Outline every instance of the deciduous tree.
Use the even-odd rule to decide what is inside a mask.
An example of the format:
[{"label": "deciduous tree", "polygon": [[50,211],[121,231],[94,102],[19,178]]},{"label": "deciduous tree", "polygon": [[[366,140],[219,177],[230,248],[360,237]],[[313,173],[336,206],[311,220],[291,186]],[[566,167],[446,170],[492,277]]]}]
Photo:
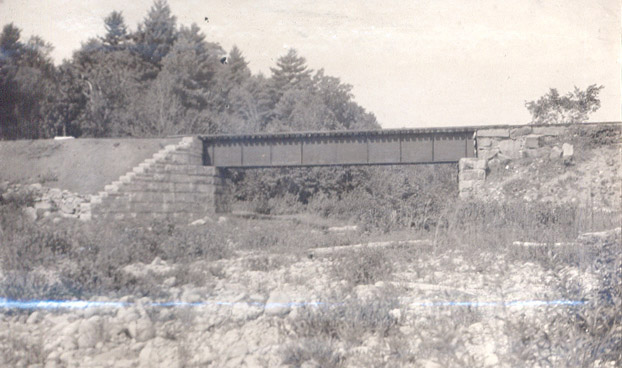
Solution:
[{"label": "deciduous tree", "polygon": [[554,124],[577,123],[588,121],[590,114],[596,111],[600,108],[600,101],[597,94],[605,87],[594,84],[587,87],[585,91],[575,87],[574,92],[569,92],[563,96],[558,93],[557,89],[551,88],[548,93],[536,101],[531,101],[524,103],[532,116],[531,124]]}]

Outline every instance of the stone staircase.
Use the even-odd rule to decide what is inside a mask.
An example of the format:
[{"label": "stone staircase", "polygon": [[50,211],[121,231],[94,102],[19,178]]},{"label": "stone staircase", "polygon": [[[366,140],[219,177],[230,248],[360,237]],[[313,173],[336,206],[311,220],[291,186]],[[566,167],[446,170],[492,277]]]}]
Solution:
[{"label": "stone staircase", "polygon": [[90,203],[83,204],[83,213],[89,213],[85,210],[90,210],[90,215],[80,216],[84,220],[97,219],[120,220],[133,218],[148,219],[163,219],[179,222],[191,221],[203,217],[211,213],[227,211],[226,188],[220,169],[210,166],[203,166],[202,151],[202,142],[195,137],[185,137],[178,144],[167,146],[112,183],[105,186],[104,190],[91,198]]}]

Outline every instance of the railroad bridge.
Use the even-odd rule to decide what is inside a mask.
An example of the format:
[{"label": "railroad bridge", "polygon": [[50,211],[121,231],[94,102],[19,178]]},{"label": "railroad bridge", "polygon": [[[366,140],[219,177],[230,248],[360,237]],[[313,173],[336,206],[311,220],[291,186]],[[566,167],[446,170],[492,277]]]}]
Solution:
[{"label": "railroad bridge", "polygon": [[443,163],[457,162],[463,157],[475,157],[475,128],[432,128],[430,129],[409,129],[358,131],[338,131],[291,133],[204,136],[200,138],[203,143],[203,165],[226,168],[297,167],[346,165],[381,165]]},{"label": "railroad bridge", "polygon": [[568,143],[563,141],[571,129],[610,129],[620,130],[621,123],[598,123],[590,124],[551,126],[536,125],[461,127],[356,131],[299,132],[267,134],[185,136],[178,144],[167,146],[92,197],[90,203],[84,205],[85,218],[96,217],[112,217],[116,219],[145,216],[187,219],[202,217],[209,213],[229,211],[227,186],[223,169],[232,168],[305,167],[347,165],[398,165],[456,163],[460,198],[468,198],[478,193],[485,183],[487,166],[522,157],[537,157],[555,159],[565,156]]}]

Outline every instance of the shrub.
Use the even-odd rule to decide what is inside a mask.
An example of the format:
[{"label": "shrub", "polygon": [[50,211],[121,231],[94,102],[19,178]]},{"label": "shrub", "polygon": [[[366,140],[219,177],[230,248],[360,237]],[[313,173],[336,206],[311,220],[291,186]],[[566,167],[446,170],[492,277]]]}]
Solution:
[{"label": "shrub", "polygon": [[[607,239],[604,243],[593,245],[596,249],[589,258],[584,259],[589,263],[590,271],[596,273],[599,282],[596,293],[590,295],[575,286],[572,280],[562,279],[558,282],[562,296],[572,300],[584,300],[588,303],[581,306],[564,308],[550,307],[540,313],[546,316],[546,321],[536,317],[528,318],[524,316],[517,321],[506,321],[506,333],[511,339],[511,355],[508,359],[515,364],[550,364],[562,366],[597,366],[598,362],[604,366],[613,363],[613,367],[622,364],[622,255],[619,251],[620,236]],[[581,247],[588,246],[581,243]]]},{"label": "shrub", "polygon": [[306,211],[324,216],[351,219],[356,221],[367,229],[388,231],[396,228],[405,227],[420,229],[427,229],[431,227],[437,215],[444,205],[447,197],[457,196],[456,173],[455,165],[422,166],[359,168],[328,168],[276,169],[262,172],[249,170],[242,172],[231,171],[230,175],[235,185],[235,198],[239,201],[246,201],[252,210],[261,213],[279,214]]},{"label": "shrub", "polygon": [[279,256],[261,255],[248,258],[247,257],[244,261],[245,268],[249,270],[254,271],[268,272],[279,269],[289,264],[288,259],[284,256]]},{"label": "shrub", "polygon": [[330,339],[318,338],[305,338],[287,344],[282,351],[283,364],[290,365],[296,367],[301,367],[305,362],[310,361],[314,362],[319,367],[333,368],[342,367],[344,360],[344,356],[338,350],[334,341]]},{"label": "shrub", "polygon": [[44,345],[42,337],[34,339],[29,335],[25,336],[25,337],[18,335],[18,333],[9,329],[8,335],[7,337],[0,346],[0,365],[7,367],[36,366],[43,366],[46,355],[44,351]]},{"label": "shrub", "polygon": [[351,300],[343,302],[333,303],[317,306],[306,306],[299,309],[295,319],[291,321],[287,329],[289,334],[298,338],[304,338],[321,337],[327,339],[333,339],[357,345],[370,335],[375,335],[383,338],[398,333],[397,329],[399,320],[390,312],[398,306],[396,299],[388,298],[384,300],[369,301]]},{"label": "shrub", "polygon": [[199,228],[191,227],[184,227],[176,229],[165,239],[161,243],[160,248],[163,258],[175,262],[185,262],[200,259],[212,261],[230,257],[232,255],[232,251],[222,232],[216,226]]},{"label": "shrub", "polygon": [[6,271],[0,283],[0,297],[15,300],[37,300],[60,299],[74,296],[73,284],[69,280],[63,279],[52,279],[47,275],[43,273],[28,272],[21,270]]},{"label": "shrub", "polygon": [[373,284],[379,281],[388,279],[393,274],[393,264],[390,258],[385,254],[386,250],[365,246],[355,251],[341,252],[333,256],[332,265],[332,274],[338,280],[346,280],[350,285],[357,286],[355,285]]}]

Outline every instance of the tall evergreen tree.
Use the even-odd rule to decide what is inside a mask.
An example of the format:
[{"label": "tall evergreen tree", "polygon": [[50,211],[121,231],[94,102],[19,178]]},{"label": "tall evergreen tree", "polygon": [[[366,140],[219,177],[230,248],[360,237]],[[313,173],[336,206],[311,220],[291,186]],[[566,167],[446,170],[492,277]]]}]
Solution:
[{"label": "tall evergreen tree", "polygon": [[7,60],[16,57],[18,53],[22,50],[23,44],[19,41],[21,32],[21,30],[13,25],[13,22],[4,26],[1,34],[0,35],[0,61]]},{"label": "tall evergreen tree", "polygon": [[115,49],[119,48],[126,40],[128,36],[127,27],[125,24],[124,18],[122,12],[112,11],[104,20],[104,24],[106,31],[106,35],[100,39],[105,46]]},{"label": "tall evergreen tree", "polygon": [[276,97],[280,98],[284,94],[286,90],[293,88],[299,88],[310,82],[310,76],[312,71],[307,68],[305,58],[298,55],[295,49],[290,49],[287,54],[277,59],[277,68],[270,68],[272,72],[272,77],[273,91]]},{"label": "tall evergreen tree", "polygon": [[247,79],[252,75],[248,67],[248,63],[245,59],[238,47],[234,45],[229,54],[227,64],[228,70],[229,68],[230,82],[233,84],[240,85]]},{"label": "tall evergreen tree", "polygon": [[166,0],[156,0],[147,15],[142,24],[140,24],[136,35],[136,48],[145,60],[158,64],[169,51],[173,44],[177,36],[176,25],[176,17],[172,15],[170,9]]},{"label": "tall evergreen tree", "polygon": [[57,95],[56,102],[52,111],[53,115],[54,124],[53,128],[56,135],[63,135],[80,136],[82,133],[81,124],[81,120],[85,118],[88,94],[86,93],[84,84],[80,79],[78,70],[70,62],[66,62],[59,67],[57,75]]},{"label": "tall evergreen tree", "polygon": [[194,24],[189,28],[182,27],[174,44],[169,52],[162,60],[162,69],[148,91],[148,97],[154,100],[153,109],[145,111],[145,120],[149,121],[153,134],[160,135],[167,134],[196,133],[210,131],[215,123],[215,114],[221,104],[213,98],[218,95],[213,89],[215,75],[220,64],[217,59],[225,53],[220,46],[205,42],[205,37],[200,31],[199,27]]},{"label": "tall evergreen tree", "polygon": [[52,128],[51,111],[55,102],[55,75],[56,71],[50,56],[53,47],[38,36],[33,36],[25,44],[19,40],[20,30],[10,23],[4,27],[0,39],[0,111],[0,138],[42,138],[54,134]]}]

